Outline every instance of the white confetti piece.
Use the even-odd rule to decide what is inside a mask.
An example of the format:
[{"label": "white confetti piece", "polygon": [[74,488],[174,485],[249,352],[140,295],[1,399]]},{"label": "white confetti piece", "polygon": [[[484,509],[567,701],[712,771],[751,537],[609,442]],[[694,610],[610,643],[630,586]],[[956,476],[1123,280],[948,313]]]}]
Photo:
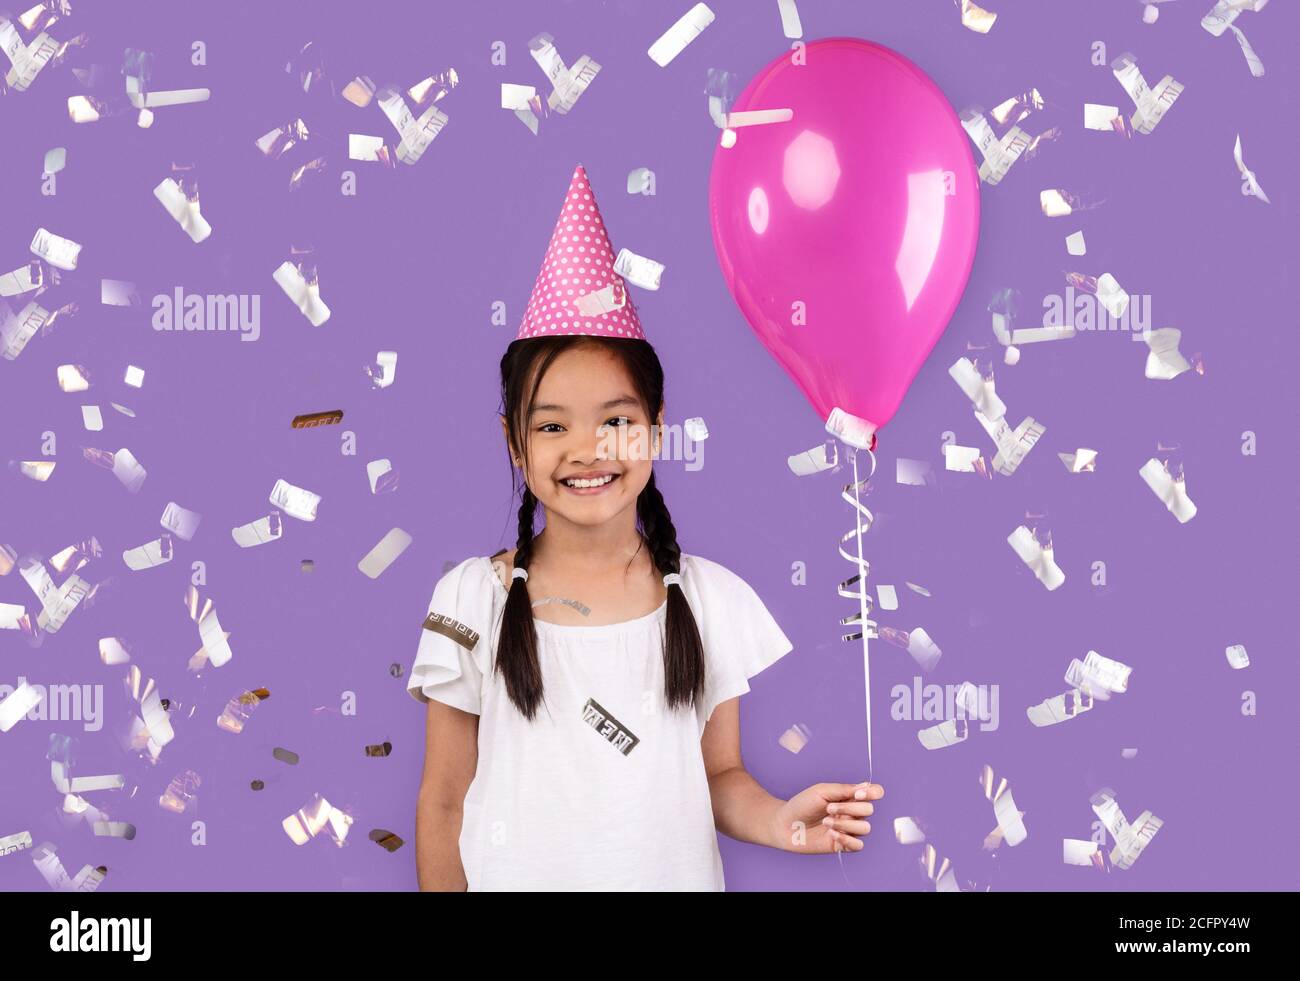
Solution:
[{"label": "white confetti piece", "polygon": [[945,748],[966,740],[968,733],[968,722],[963,719],[951,719],[934,726],[917,731],[917,736],[920,743],[928,750],[935,750]]},{"label": "white confetti piece", "polygon": [[273,278],[288,297],[313,326],[320,326],[329,319],[330,311],[328,307],[320,297],[320,291],[318,282],[308,283],[301,270],[295,266],[293,262],[286,260],[273,272]]},{"label": "white confetti piece", "polygon": [[387,388],[395,382],[395,373],[398,355],[396,351],[379,351],[376,355],[375,365],[380,369],[372,375],[372,384],[374,388]]},{"label": "white confetti piece", "polygon": [[664,269],[663,265],[651,259],[636,254],[623,247],[619,252],[615,261],[614,272],[635,285],[648,290],[657,290],[660,285],[660,278]]},{"label": "white confetti piece", "polygon": [[626,290],[617,283],[610,283],[599,290],[577,297],[573,304],[578,314],[584,317],[595,317],[622,309],[626,305],[627,297]]},{"label": "white confetti piece", "polygon": [[1242,179],[1241,193],[1246,196],[1253,196],[1266,203],[1270,203],[1269,199],[1258,183],[1255,173],[1245,166],[1240,135],[1237,134],[1234,146],[1234,160]]},{"label": "white confetti piece", "polygon": [[1081,448],[1073,453],[1058,452],[1058,456],[1070,473],[1095,472],[1096,466],[1097,450]]},{"label": "white confetti piece", "polygon": [[1148,379],[1159,380],[1171,380],[1186,371],[1191,370],[1192,366],[1180,352],[1181,330],[1174,328],[1162,328],[1153,331],[1148,329],[1144,330],[1140,337],[1147,343],[1149,350],[1145,365],[1145,375]]},{"label": "white confetti piece", "polygon": [[270,514],[255,521],[232,529],[232,537],[237,544],[244,549],[279,539],[282,534],[282,523],[278,512],[274,511]]},{"label": "white confetti piece", "polygon": [[645,167],[640,167],[629,172],[627,180],[627,194],[640,194],[644,196],[652,196],[656,193],[655,176],[654,171]]},{"label": "white confetti piece", "polygon": [[46,152],[43,163],[43,175],[49,175],[59,173],[65,168],[67,151],[65,147],[55,147]]},{"label": "white confetti piece", "polygon": [[0,702],[0,733],[8,732],[44,699],[44,691],[23,681],[7,698]]},{"label": "white confetti piece", "polygon": [[1065,581],[1065,574],[1054,560],[1054,547],[1044,547],[1026,525],[1020,525],[1007,538],[1008,543],[1024,563],[1041,583],[1050,591],[1060,587]]},{"label": "white confetti piece", "polygon": [[1027,708],[1027,715],[1033,726],[1040,727],[1058,724],[1072,719],[1094,707],[1093,697],[1085,694],[1077,689],[1074,689]]},{"label": "white confetti piece", "polygon": [[1117,121],[1121,118],[1120,109],[1115,106],[1085,103],[1084,108],[1084,125],[1086,129],[1100,131],[1111,132],[1115,130]]},{"label": "white confetti piece", "polygon": [[1187,495],[1185,480],[1175,480],[1165,465],[1153,457],[1145,463],[1139,471],[1140,475],[1153,492],[1180,523],[1185,523],[1197,514],[1197,507]]},{"label": "white confetti piece", "polygon": [[993,26],[998,15],[979,6],[971,0],[953,0],[960,11],[961,21],[963,26],[976,33],[987,34]]},{"label": "white confetti piece", "polygon": [[799,753],[807,744],[811,737],[810,730],[805,726],[796,724],[787,729],[778,740],[779,746],[794,754]]},{"label": "white confetti piece", "polygon": [[158,539],[140,546],[124,550],[122,556],[124,562],[133,572],[158,566],[170,562],[173,557],[173,552],[170,535],[165,535]]},{"label": "white confetti piece", "polygon": [[72,271],[76,269],[78,257],[82,247],[79,243],[52,233],[39,227],[30,245],[30,251],[51,265],[63,270]]},{"label": "white confetti piece", "polygon": [[967,472],[986,473],[980,448],[962,446],[954,444],[948,444],[944,446],[945,470],[955,472]]},{"label": "white confetti piece", "polygon": [[1090,649],[1083,661],[1072,659],[1065,673],[1064,679],[1067,684],[1089,697],[1101,700],[1108,700],[1111,694],[1125,693],[1132,668],[1122,662],[1105,657]]},{"label": "white confetti piece", "polygon": [[1066,245],[1068,254],[1075,256],[1081,256],[1086,254],[1086,247],[1083,230],[1079,230],[1066,237]]},{"label": "white confetti piece", "polygon": [[201,521],[201,514],[188,510],[173,501],[167,504],[160,520],[163,529],[186,541],[191,541]]},{"label": "white confetti piece", "polygon": [[293,517],[305,521],[316,521],[318,505],[321,499],[319,495],[294,485],[281,478],[276,481],[269,498],[271,504]]},{"label": "white confetti piece", "polygon": [[701,2],[696,4],[680,18],[652,44],[648,50],[649,57],[660,67],[665,67],[671,62],[714,21],[715,15],[707,5]]},{"label": "white confetti piece", "polygon": [[923,831],[914,818],[908,817],[899,817],[894,819],[894,831],[898,843],[904,845],[919,844],[924,842],[926,837]]},{"label": "white confetti piece", "polygon": [[128,448],[121,448],[114,454],[113,459],[112,471],[127,490],[133,494],[138,493],[147,475],[146,471],[134,456]]},{"label": "white confetti piece", "polygon": [[1226,648],[1225,652],[1229,665],[1234,669],[1244,669],[1250,665],[1250,660],[1245,647],[1242,645],[1233,645]]},{"label": "white confetti piece", "polygon": [[791,471],[797,476],[805,476],[831,469],[838,465],[838,454],[837,445],[833,440],[827,442],[804,452],[792,455],[787,458],[787,463]]},{"label": "white confetti piece", "polygon": [[1118,319],[1122,317],[1130,302],[1130,296],[1118,283],[1113,275],[1109,273],[1103,273],[1098,277],[1096,294],[1098,302],[1108,311],[1113,318]]},{"label": "white confetti piece", "polygon": [[200,212],[200,202],[196,199],[190,200],[180,186],[179,182],[172,178],[165,178],[155,187],[153,192],[155,197],[193,242],[200,243],[210,236],[212,228]]},{"label": "white confetti piece", "polygon": [[83,420],[83,426],[88,431],[101,431],[103,428],[103,421],[101,411],[99,405],[82,405],[81,409]]},{"label": "white confetti piece", "polygon": [[360,134],[348,133],[348,147],[349,159],[365,162],[383,162],[387,157],[387,151],[382,137]]},{"label": "white confetti piece", "polygon": [[394,527],[362,559],[358,564],[359,570],[369,578],[376,579],[409,547],[413,540],[409,534],[400,528]]}]

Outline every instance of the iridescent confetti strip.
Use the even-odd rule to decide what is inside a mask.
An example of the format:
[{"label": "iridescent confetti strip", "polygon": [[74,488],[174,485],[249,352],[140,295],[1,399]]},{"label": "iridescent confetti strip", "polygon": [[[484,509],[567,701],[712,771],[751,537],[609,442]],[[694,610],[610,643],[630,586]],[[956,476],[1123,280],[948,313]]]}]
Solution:
[{"label": "iridescent confetti strip", "polygon": [[222,630],[211,598],[205,600],[201,610],[199,606],[199,596],[197,588],[191,585],[187,588],[184,600],[191,619],[197,623],[203,647],[199,653],[206,657],[206,662],[215,668],[222,666],[230,660],[233,654],[228,643],[229,633]]},{"label": "iridescent confetti strip", "polygon": [[1150,134],[1172,106],[1184,89],[1183,85],[1168,75],[1164,76],[1154,89],[1149,88],[1137,65],[1135,56],[1126,51],[1110,63],[1113,73],[1134,103],[1137,110],[1131,118],[1132,127],[1140,134]]},{"label": "iridescent confetti strip", "polygon": [[392,88],[385,88],[378,93],[377,100],[379,106],[399,134],[400,140],[395,152],[398,161],[408,165],[415,165],[450,118],[435,105],[430,106],[417,119],[412,114],[401,94]]},{"label": "iridescent confetti strip", "polygon": [[282,827],[295,845],[303,845],[318,835],[323,834],[342,848],[354,819],[342,810],[335,808],[319,794],[314,794],[312,799],[301,809],[283,820]]},{"label": "iridescent confetti strip", "polygon": [[991,767],[985,764],[981,770],[979,780],[986,799],[992,801],[999,833],[1009,847],[1014,847],[1026,840],[1027,831],[1023,822],[1024,813],[1017,809],[1006,779],[997,780]]},{"label": "iridescent confetti strip", "polygon": [[22,831],[16,833],[0,837],[0,858],[32,847],[32,839],[29,831]]},{"label": "iridescent confetti strip", "polygon": [[1227,30],[1231,30],[1236,38],[1246,60],[1249,69],[1254,77],[1262,77],[1265,72],[1264,66],[1243,32],[1235,26],[1235,21],[1242,12],[1249,11],[1255,12],[1263,9],[1269,0],[1216,0],[1215,6],[1202,19],[1201,26],[1213,36],[1221,36]]}]

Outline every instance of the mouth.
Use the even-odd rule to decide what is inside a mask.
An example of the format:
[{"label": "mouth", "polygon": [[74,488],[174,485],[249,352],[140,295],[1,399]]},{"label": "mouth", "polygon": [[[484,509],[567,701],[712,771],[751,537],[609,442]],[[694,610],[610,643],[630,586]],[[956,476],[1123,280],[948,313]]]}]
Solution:
[{"label": "mouth", "polygon": [[564,478],[557,482],[571,493],[586,496],[596,495],[605,492],[620,476],[619,474],[605,473],[582,478],[576,477]]}]

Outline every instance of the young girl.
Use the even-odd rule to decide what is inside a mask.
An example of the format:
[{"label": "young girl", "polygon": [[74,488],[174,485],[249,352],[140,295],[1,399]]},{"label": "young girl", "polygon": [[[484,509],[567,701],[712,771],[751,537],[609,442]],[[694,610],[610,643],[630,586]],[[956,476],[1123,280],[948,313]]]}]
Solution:
[{"label": "young girl", "polygon": [[419,883],[423,890],[723,890],[725,880],[715,832],[780,849],[812,854],[862,849],[879,784],[818,783],[786,801],[771,796],[745,771],[740,752],[738,699],[754,676],[793,648],[750,585],[720,564],[682,552],[651,466],[663,420],[663,372],[622,283],[584,169],[577,168],[519,333],[501,361],[504,436],[523,485],[516,548],[463,561],[437,581],[410,677],[409,692],[427,705],[427,753],[418,804],[416,843]]}]

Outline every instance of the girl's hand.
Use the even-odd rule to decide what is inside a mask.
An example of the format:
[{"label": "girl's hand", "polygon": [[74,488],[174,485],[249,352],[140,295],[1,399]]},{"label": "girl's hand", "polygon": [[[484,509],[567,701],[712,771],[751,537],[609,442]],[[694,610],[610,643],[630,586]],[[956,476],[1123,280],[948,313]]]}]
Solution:
[{"label": "girl's hand", "polygon": [[787,801],[778,810],[774,819],[778,847],[788,851],[811,854],[861,850],[865,844],[859,839],[870,832],[871,825],[865,818],[873,813],[872,801],[884,796],[883,786],[865,782],[860,784],[822,783],[812,785]]}]

